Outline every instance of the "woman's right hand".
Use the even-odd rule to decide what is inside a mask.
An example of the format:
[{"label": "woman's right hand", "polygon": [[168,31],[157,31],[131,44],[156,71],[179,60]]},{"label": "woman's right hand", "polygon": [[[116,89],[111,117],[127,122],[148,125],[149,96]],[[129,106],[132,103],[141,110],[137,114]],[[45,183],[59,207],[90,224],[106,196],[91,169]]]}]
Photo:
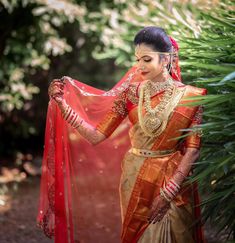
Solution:
[{"label": "woman's right hand", "polygon": [[59,79],[54,79],[50,84],[49,89],[48,87],[48,92],[49,96],[53,99],[59,104],[61,104],[63,100],[63,98],[64,90],[63,92],[64,86],[64,82]]}]

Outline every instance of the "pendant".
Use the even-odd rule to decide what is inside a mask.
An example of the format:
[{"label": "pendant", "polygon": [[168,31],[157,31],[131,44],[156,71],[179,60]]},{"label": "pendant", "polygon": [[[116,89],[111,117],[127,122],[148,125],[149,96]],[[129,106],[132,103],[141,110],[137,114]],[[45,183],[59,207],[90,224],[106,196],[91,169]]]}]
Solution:
[{"label": "pendant", "polygon": [[144,125],[148,131],[154,134],[161,126],[162,124],[162,120],[157,117],[150,114],[146,114],[144,118]]}]

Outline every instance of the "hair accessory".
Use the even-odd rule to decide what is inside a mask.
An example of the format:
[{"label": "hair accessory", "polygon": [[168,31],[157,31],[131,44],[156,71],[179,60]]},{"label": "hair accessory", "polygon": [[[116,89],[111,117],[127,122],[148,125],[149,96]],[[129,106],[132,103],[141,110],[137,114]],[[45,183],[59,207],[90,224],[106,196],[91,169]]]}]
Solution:
[{"label": "hair accessory", "polygon": [[178,57],[179,46],[175,39],[173,39],[170,35],[169,37],[172,44],[173,50],[174,55],[173,55],[170,69],[170,73],[173,79],[181,82],[181,72],[179,64],[179,55]]}]

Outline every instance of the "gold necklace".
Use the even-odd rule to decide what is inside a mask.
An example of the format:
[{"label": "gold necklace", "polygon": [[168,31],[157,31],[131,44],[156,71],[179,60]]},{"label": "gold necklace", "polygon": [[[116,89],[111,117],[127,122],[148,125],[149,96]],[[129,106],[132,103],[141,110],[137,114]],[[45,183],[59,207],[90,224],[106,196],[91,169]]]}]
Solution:
[{"label": "gold necklace", "polygon": [[[172,80],[167,83],[169,84],[165,86],[165,92],[163,97],[159,104],[156,107],[152,108],[151,105],[151,88],[150,82],[148,82],[144,85],[141,87],[140,94],[138,109],[138,116],[141,128],[148,135],[152,137],[154,137],[160,135],[164,130],[167,124],[169,115],[169,111],[166,112],[166,108],[172,99],[174,95],[176,88],[173,84]],[[146,112],[145,116],[143,118],[142,110],[143,112],[143,103],[145,108]]]},{"label": "gold necklace", "polygon": [[151,90],[152,92],[151,86],[147,82],[147,86],[144,91],[144,106],[147,112],[153,115],[155,115],[160,112],[162,112],[169,101],[172,95],[173,89],[173,82],[172,84],[169,80],[164,86],[164,89],[160,91],[165,91],[163,98],[159,104],[154,108],[151,107]]},{"label": "gold necklace", "polygon": [[151,91],[151,96],[156,93],[160,93],[160,92],[165,90],[168,86],[173,84],[173,80],[170,78],[165,81],[163,82],[154,82],[150,80],[148,82],[149,88]]}]

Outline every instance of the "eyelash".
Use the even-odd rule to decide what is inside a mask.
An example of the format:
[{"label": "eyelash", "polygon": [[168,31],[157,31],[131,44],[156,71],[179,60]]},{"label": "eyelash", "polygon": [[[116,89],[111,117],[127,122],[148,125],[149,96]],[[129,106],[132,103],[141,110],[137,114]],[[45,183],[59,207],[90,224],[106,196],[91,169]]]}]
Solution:
[{"label": "eyelash", "polygon": [[[145,62],[150,62],[152,60],[150,59],[146,60],[143,61]],[[139,62],[139,60],[135,60],[138,62]]]}]

